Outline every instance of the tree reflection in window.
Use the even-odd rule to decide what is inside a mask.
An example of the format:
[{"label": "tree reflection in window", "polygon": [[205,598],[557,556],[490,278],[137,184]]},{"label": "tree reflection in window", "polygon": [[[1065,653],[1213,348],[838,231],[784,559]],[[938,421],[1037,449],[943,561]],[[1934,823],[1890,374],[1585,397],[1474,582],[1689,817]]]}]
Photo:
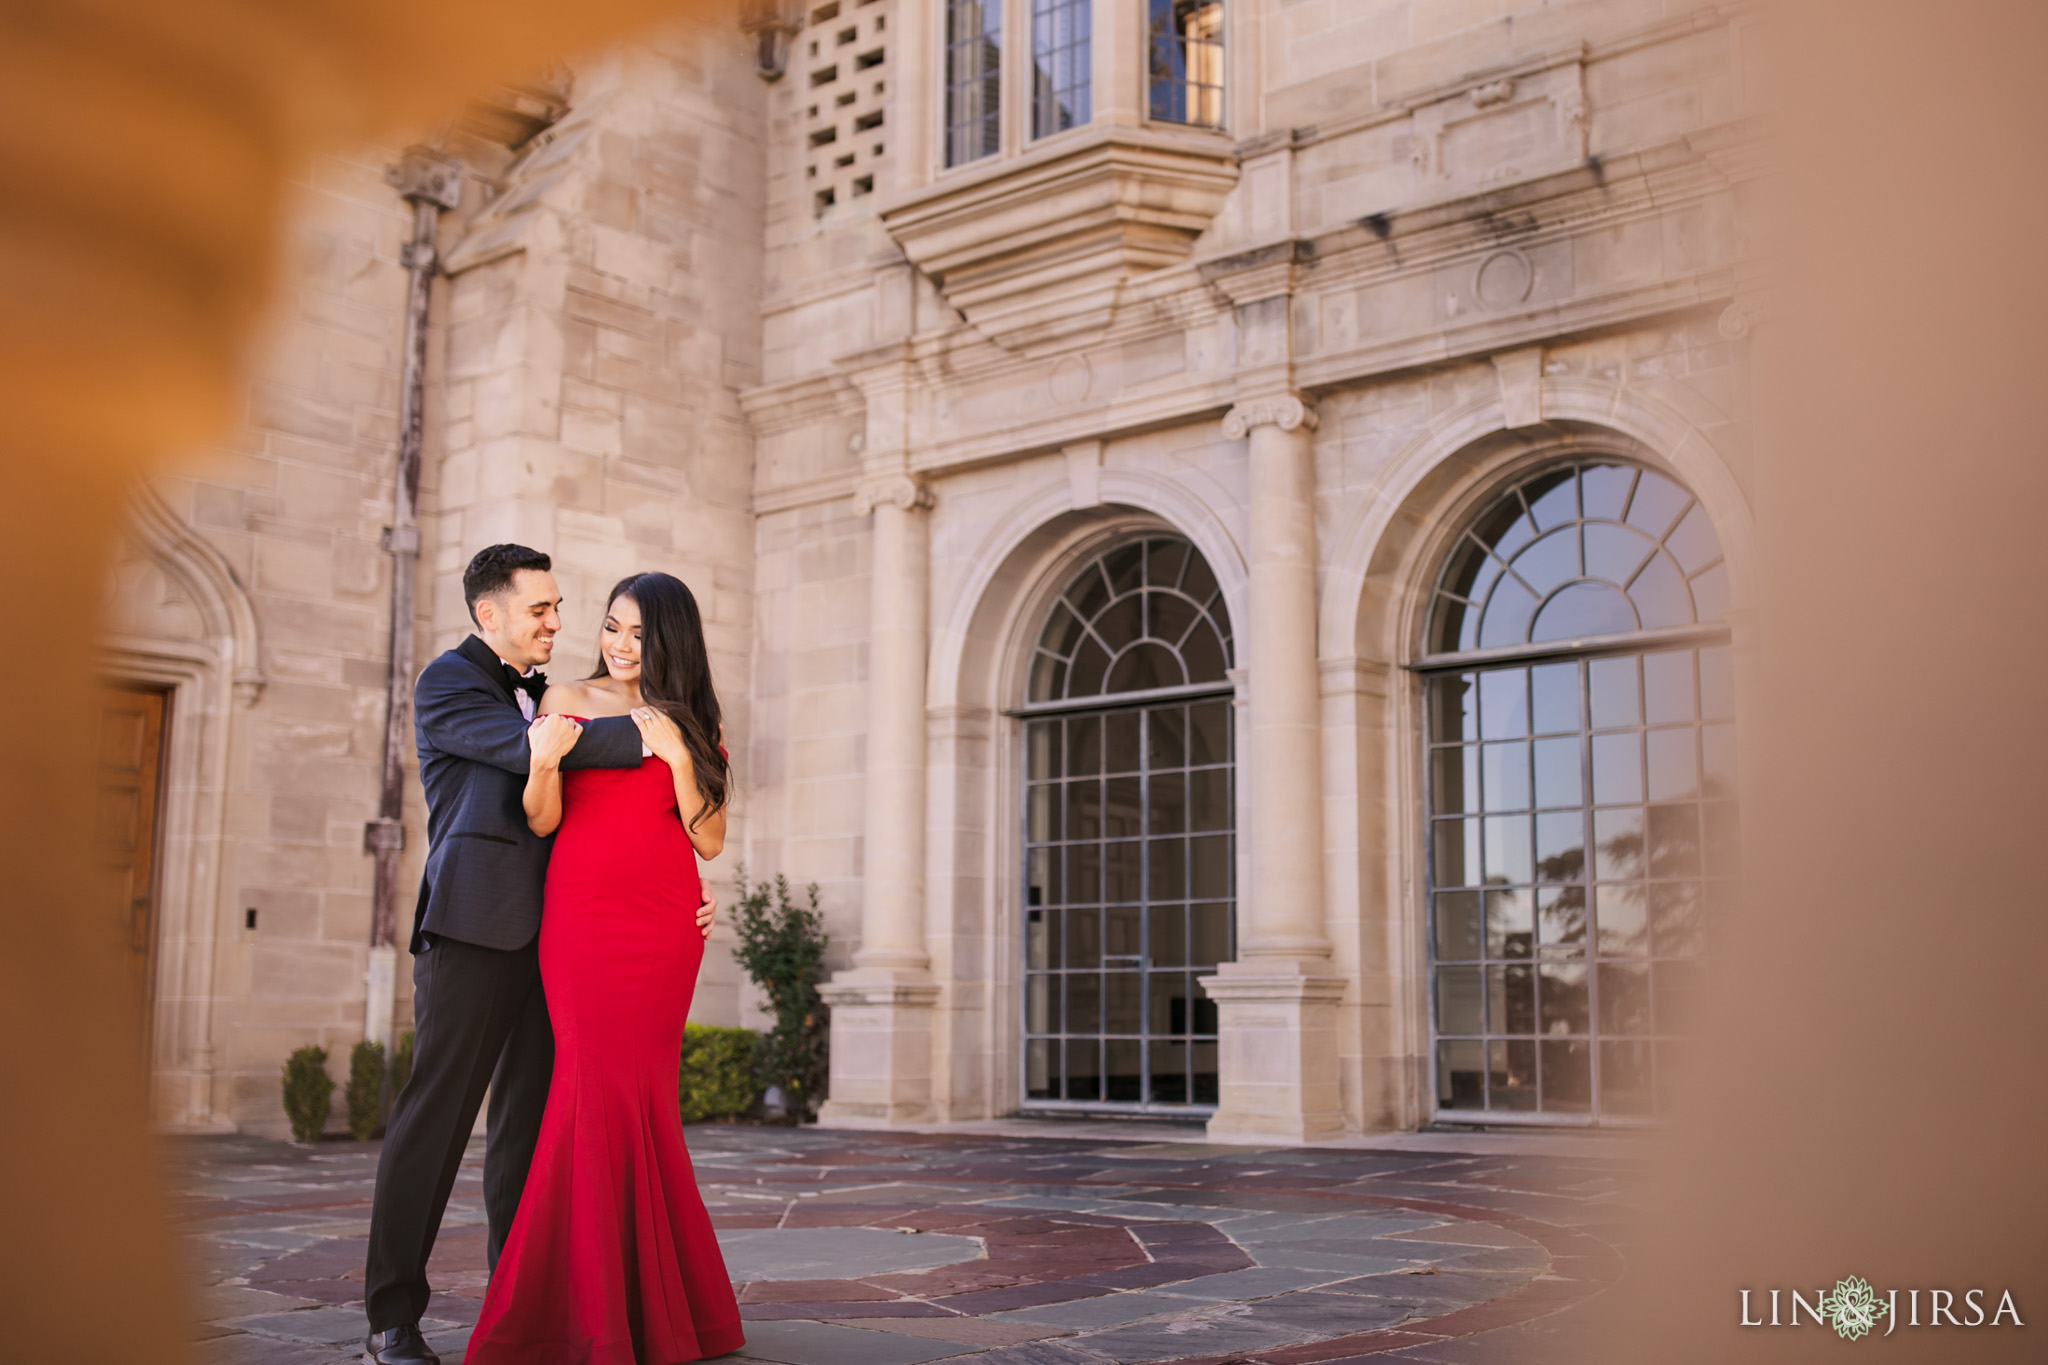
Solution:
[{"label": "tree reflection in window", "polygon": [[[1432,978],[1438,1109],[1549,1113],[1590,1118],[1653,1113],[1670,1084],[1714,911],[1726,901],[1737,868],[1732,678],[1729,649],[1712,629],[1726,601],[1721,548],[1696,501],[1669,478],[1628,464],[1583,462],[1542,471],[1487,507],[1450,554],[1426,638],[1435,648],[1426,709]],[[1649,628],[1708,627],[1706,633],[1630,648],[1629,637]],[[1460,654],[1513,647],[1513,656],[1460,663]]]}]

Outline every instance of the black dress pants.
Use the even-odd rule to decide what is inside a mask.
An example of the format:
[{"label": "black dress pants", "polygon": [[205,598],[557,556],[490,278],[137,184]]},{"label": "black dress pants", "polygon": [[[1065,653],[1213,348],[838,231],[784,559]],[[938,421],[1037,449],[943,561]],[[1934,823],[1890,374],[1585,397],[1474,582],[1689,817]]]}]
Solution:
[{"label": "black dress pants", "polygon": [[426,1266],[466,1147],[487,1089],[490,1097],[484,1175],[489,1261],[493,1268],[508,1235],[535,1148],[552,1072],[554,1042],[539,973],[537,943],[506,952],[441,937],[414,960],[415,1067],[393,1104],[377,1174],[366,1267],[365,1304],[371,1332],[419,1322],[430,1300]]}]

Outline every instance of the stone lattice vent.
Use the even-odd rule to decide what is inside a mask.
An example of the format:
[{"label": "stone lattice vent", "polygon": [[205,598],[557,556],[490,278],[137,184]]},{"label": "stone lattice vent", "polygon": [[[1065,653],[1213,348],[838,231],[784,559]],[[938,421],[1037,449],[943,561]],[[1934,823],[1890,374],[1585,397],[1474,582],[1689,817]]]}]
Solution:
[{"label": "stone lattice vent", "polygon": [[827,0],[810,8],[790,62],[804,116],[798,121],[805,141],[803,188],[814,216],[821,217],[834,208],[874,193],[887,149],[886,105],[890,94],[889,0]]}]

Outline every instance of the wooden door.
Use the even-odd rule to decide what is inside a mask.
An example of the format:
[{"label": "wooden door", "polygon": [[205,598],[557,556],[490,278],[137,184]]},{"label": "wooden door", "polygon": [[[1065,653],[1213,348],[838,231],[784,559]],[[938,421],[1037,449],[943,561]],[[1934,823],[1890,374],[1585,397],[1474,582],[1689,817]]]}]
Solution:
[{"label": "wooden door", "polygon": [[168,705],[167,692],[136,688],[108,688],[103,702],[98,800],[98,834],[103,923],[121,946],[128,989],[143,1020],[148,1020],[156,933],[156,869],[163,755]]}]

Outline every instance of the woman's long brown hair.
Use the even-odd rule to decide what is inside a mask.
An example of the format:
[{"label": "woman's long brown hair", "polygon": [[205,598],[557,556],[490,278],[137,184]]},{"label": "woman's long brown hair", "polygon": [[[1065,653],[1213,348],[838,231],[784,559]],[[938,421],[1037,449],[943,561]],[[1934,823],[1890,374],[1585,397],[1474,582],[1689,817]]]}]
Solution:
[{"label": "woman's long brown hair", "polygon": [[[677,723],[694,766],[696,784],[705,804],[687,821],[691,828],[728,804],[730,777],[728,764],[718,747],[722,714],[713,684],[699,608],[689,588],[678,578],[663,572],[647,572],[623,578],[608,594],[606,611],[622,596],[636,601],[642,617],[640,690],[645,703],[662,711]],[[610,676],[601,648],[593,679]]]}]

